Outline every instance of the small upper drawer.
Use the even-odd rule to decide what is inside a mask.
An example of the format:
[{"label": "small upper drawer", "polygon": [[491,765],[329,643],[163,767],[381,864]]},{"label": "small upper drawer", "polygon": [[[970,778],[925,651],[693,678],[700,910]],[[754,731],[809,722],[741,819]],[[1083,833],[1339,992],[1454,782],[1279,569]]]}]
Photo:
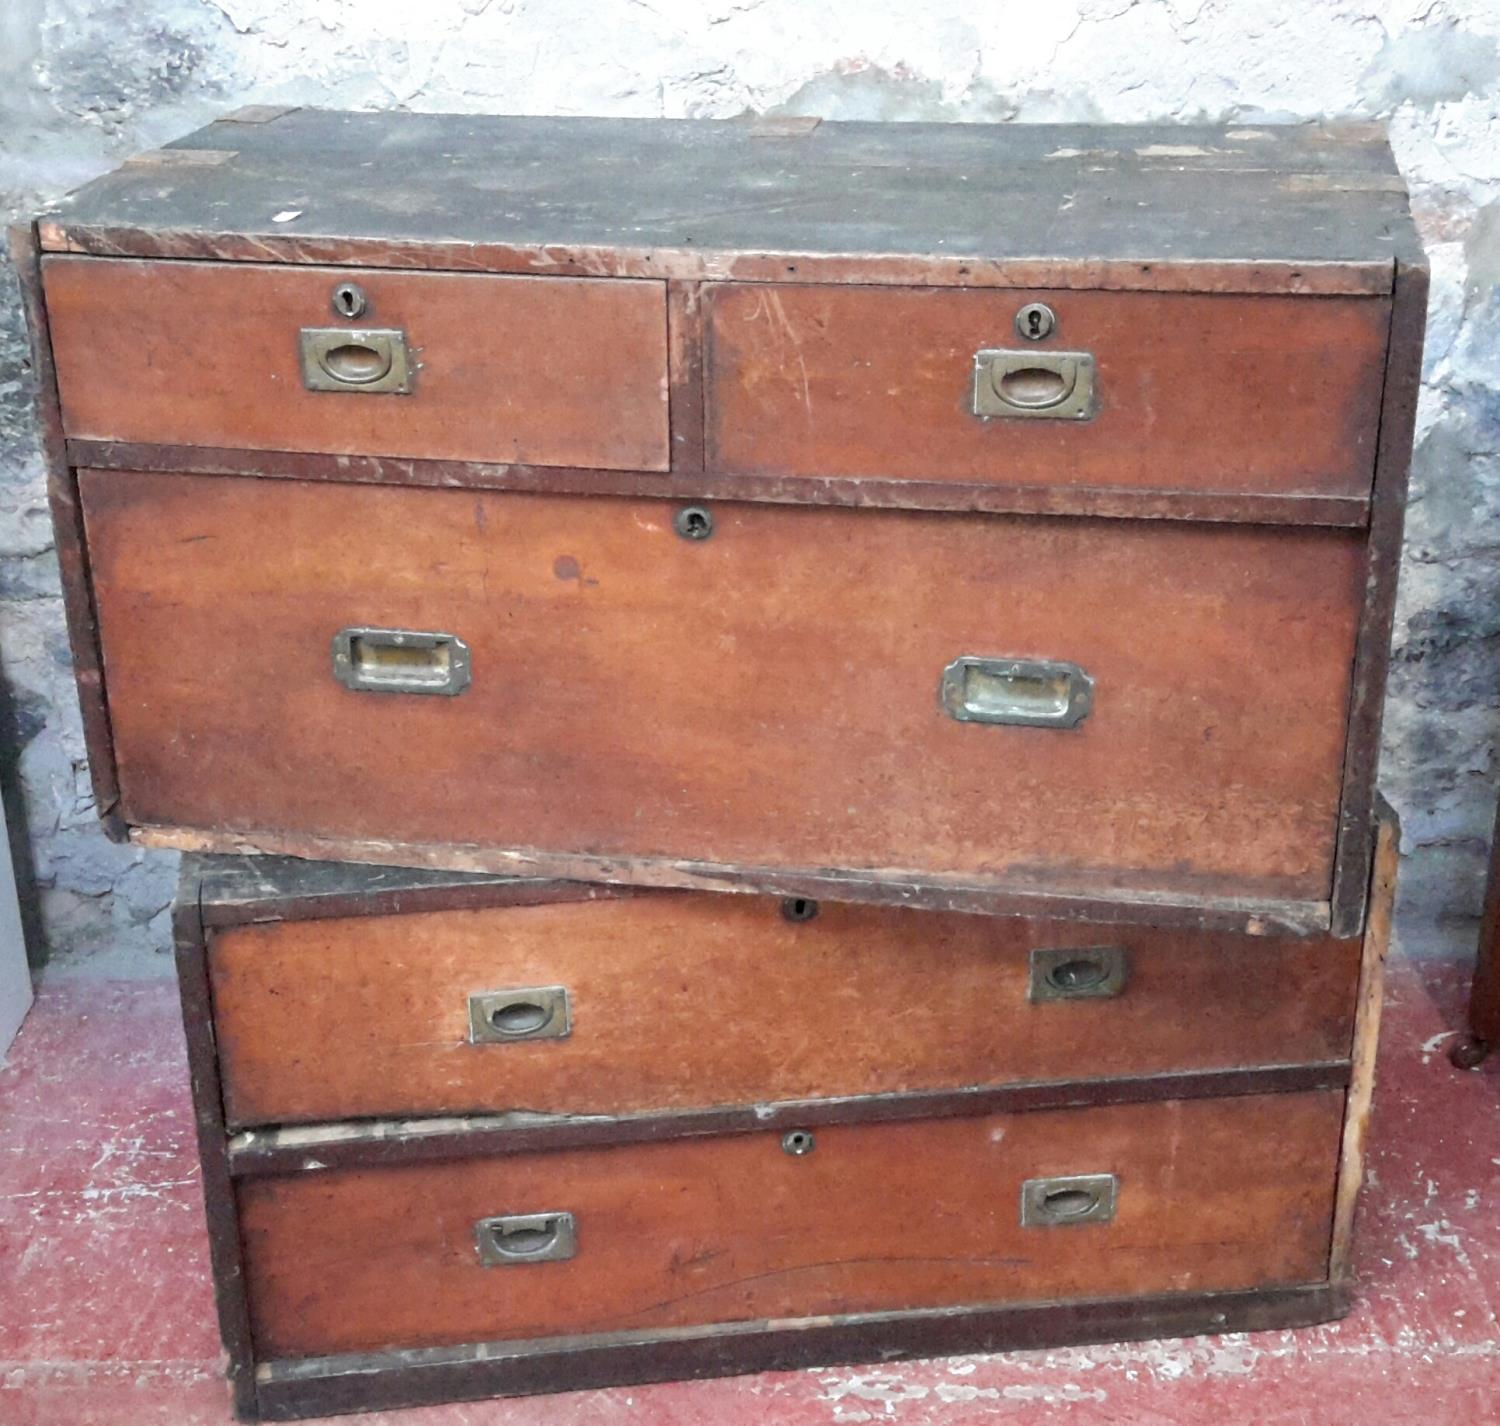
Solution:
[{"label": "small upper drawer", "polygon": [[710,467],[730,473],[820,477],[897,477],[916,481],[1226,493],[1364,495],[1371,483],[1390,305],[1382,298],[729,284],[707,288],[707,438]]},{"label": "small upper drawer", "polygon": [[208,955],[226,1115],[231,1126],[526,1109],[557,1114],[622,1114],[805,1099],[1344,1060],[1349,1053],[1359,942],[1182,932],[699,893],[648,893],[612,898],[247,924],[213,931]]},{"label": "small upper drawer", "polygon": [[130,442],[658,471],[668,468],[665,287],[661,282],[414,272],[292,266],[53,257],[44,262],[44,283],[66,433],[73,437]]}]

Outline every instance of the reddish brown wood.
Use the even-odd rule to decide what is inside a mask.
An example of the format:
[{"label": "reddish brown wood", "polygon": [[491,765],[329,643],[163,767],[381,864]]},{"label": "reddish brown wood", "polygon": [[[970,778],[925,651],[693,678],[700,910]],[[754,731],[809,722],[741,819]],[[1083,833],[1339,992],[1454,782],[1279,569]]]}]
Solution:
[{"label": "reddish brown wood", "polygon": [[674,475],[701,475],[704,471],[704,427],[701,287],[696,282],[672,282],[668,287],[669,358],[672,455],[671,465]]},{"label": "reddish brown wood", "polygon": [[1404,531],[1406,502],[1417,401],[1419,397],[1429,276],[1424,256],[1419,249],[1401,254],[1392,306],[1367,557],[1366,596],[1358,638],[1340,815],[1339,854],[1332,899],[1331,921],[1336,935],[1356,935],[1363,926],[1374,844],[1373,809],[1381,744],[1381,730]]},{"label": "reddish brown wood", "polygon": [[[563,1114],[612,1114],[1032,1081],[1336,1060],[1348,1055],[1359,942],[1219,936],[823,904],[815,920],[789,923],[777,899],[687,893],[618,900],[246,925],[217,931],[209,951],[227,1116],[232,1125],[525,1109]],[[567,1039],[470,1045],[466,1003],[472,991],[558,985],[568,988],[574,1027]],[[1031,949],[1118,946],[1128,955],[1129,983],[1116,998],[1033,1003],[1027,999]]]},{"label": "reddish brown wood", "polygon": [[[1386,300],[1022,291],[1001,292],[716,284],[705,287],[709,464],[725,471],[788,476],[872,476],[1159,489],[1364,494],[1371,483],[1389,306]],[[976,418],[971,403],[974,353],[994,348],[1086,352],[1096,359],[1099,410],[1092,420]],[[1055,333],[1043,342],[1025,343],[1013,329],[1017,310],[1029,301],[1045,301],[1058,313]]]},{"label": "reddish brown wood", "polygon": [[[902,883],[943,876],[1000,890],[1089,893],[1162,901],[1184,896],[1324,898],[1329,887],[1353,636],[1361,596],[1362,542],[1352,534],[1150,522],[1035,521],[720,504],[711,540],[679,539],[667,502],[518,496],[117,472],[82,473],[126,815],[138,826],[309,836],[363,844],[361,859],[402,861],[401,844],[450,847],[460,869],[476,847],[652,859],[666,879],[681,859],[738,869],[839,867]],[[937,706],[942,668],[962,654],[1073,659],[1097,680],[1094,713],[1075,729],[996,727],[954,721]],[[329,641],[342,626],[449,630],[472,645],[474,685],[456,699],[351,692],[333,679]],[[633,868],[619,860],[600,867],[600,880],[631,880]]]},{"label": "reddish brown wood", "polygon": [[645,495],[691,500],[726,499],[863,508],[897,508],[979,513],[1089,516],[1134,519],[1176,519],[1206,522],[1315,525],[1364,530],[1368,522],[1370,501],[1364,496],[1203,492],[1026,486],[989,486],[943,481],[727,475],[717,471],[676,470],[670,474],[283,452],[249,451],[76,440],[66,443],[74,465],[87,468],[165,471],[367,483],[511,490],[531,493]]},{"label": "reddish brown wood", "polygon": [[387,1118],[243,1129],[230,1142],[230,1172],[238,1179],[304,1171],[310,1159],[325,1170],[439,1162],[490,1154],[521,1155],[577,1148],[648,1144],[684,1138],[811,1129],[826,1125],[891,1123],[1184,1100],[1217,1099],[1348,1089],[1351,1063],[1345,1059],[1307,1064],[1194,1071],[1167,1074],[1042,1081],[830,1099],[800,1099],[618,1116],[559,1116],[524,1112],[458,1117]]},{"label": "reddish brown wood", "polygon": [[1252,294],[1389,295],[1392,269],[1388,260],[1320,261],[1239,261],[1098,259],[1064,263],[1051,259],[996,261],[936,254],[894,258],[878,254],[802,255],[793,260],[778,255],[622,246],[527,245],[213,232],[201,229],[123,228],[42,218],[37,225],[45,253],[130,258],[356,266],[523,275],[663,279],[687,282],[715,281],[992,288]]},{"label": "reddish brown wood", "polygon": [[[388,1169],[301,1174],[240,1184],[241,1225],[257,1351],[264,1356],[293,1356],[490,1340],[953,1305],[1287,1285],[1322,1280],[1326,1268],[1341,1092],[1323,1093],[820,1129],[812,1153],[789,1156],[773,1134]],[[497,1214],[562,1211],[576,1215],[579,1253],[568,1262],[482,1267],[473,1246],[475,1220]],[[1116,1217],[1109,1223],[1042,1228],[1019,1226],[1020,1185],[1031,1176],[1114,1172],[1120,1180]]]},{"label": "reddish brown wood", "polygon": [[[666,291],[663,283],[389,272],[371,270],[46,258],[44,280],[57,361],[65,427],[71,436],[132,441],[648,470],[668,468]],[[307,391],[303,385],[298,343],[302,328],[350,327],[402,329],[419,366],[410,395]],[[357,324],[334,314],[330,294],[342,280],[354,280],[368,293],[369,309]]]},{"label": "reddish brown wood", "polygon": [[75,474],[65,448],[48,314],[43,294],[39,249],[34,226],[27,224],[9,228],[9,246],[30,338],[31,388],[45,470],[62,593],[93,796],[105,833],[113,840],[123,840],[127,828],[117,809],[118,793],[110,723],[104,688],[87,548]]}]

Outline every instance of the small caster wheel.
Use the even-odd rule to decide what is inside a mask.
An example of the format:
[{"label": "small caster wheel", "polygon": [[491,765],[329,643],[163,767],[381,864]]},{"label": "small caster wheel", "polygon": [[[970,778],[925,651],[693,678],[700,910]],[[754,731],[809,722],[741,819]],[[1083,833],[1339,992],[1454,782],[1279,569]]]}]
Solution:
[{"label": "small caster wheel", "polygon": [[1449,1053],[1450,1062],[1458,1069],[1473,1070],[1480,1066],[1490,1053],[1490,1047],[1483,1041],[1473,1036],[1468,1036],[1455,1042]]}]

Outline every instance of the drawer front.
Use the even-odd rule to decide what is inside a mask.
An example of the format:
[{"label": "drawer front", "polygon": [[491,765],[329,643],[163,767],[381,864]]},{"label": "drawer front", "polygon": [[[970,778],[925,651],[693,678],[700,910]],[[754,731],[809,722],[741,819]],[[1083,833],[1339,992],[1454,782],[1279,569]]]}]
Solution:
[{"label": "drawer front", "polygon": [[[66,432],[72,437],[133,442],[661,471],[668,467],[665,285],[659,282],[60,257],[44,261],[44,282]],[[363,295],[363,310],[351,317],[349,283]]]},{"label": "drawer front", "polygon": [[[710,466],[730,472],[815,477],[892,476],[921,481],[1238,493],[1366,494],[1371,484],[1389,313],[1385,299],[724,284],[708,287],[707,401]],[[1017,316],[1032,303],[1043,303],[1056,320],[1045,340],[1028,341],[1017,333]]]},{"label": "drawer front", "polygon": [[1271,939],[823,904],[805,921],[807,903],[696,893],[645,893],[609,900],[245,925],[212,933],[209,962],[226,1113],[231,1126],[524,1109],[561,1114],[612,1114],[997,1084],[1335,1060],[1349,1055],[1359,942]]},{"label": "drawer front", "polygon": [[[1287,1285],[1325,1279],[1343,1094],[1322,1092],[817,1129],[809,1152],[788,1153],[780,1135],[761,1134],[243,1180],[238,1191],[252,1328],[260,1358],[949,1306]],[[1085,1178],[1083,1185],[1023,1186],[1047,1178]]]},{"label": "drawer front", "polygon": [[[1326,898],[1329,890],[1355,628],[1363,586],[1363,541],[1356,532],[719,505],[710,539],[680,538],[671,503],[86,470],[81,478],[124,815],[130,823],[410,844],[535,849],[621,858],[612,874],[628,881],[636,857],[753,867],[843,868],[1032,888]],[[441,648],[383,649],[402,632],[447,637]]]}]

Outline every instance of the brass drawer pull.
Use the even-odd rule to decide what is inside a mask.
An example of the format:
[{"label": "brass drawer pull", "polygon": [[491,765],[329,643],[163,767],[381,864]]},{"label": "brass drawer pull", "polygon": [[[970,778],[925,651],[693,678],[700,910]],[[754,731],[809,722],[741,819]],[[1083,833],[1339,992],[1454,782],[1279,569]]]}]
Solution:
[{"label": "brass drawer pull", "polygon": [[578,1250],[574,1216],[567,1212],[547,1213],[497,1216],[478,1220],[475,1225],[476,1244],[480,1261],[485,1266],[514,1265],[572,1259]]},{"label": "brass drawer pull", "polygon": [[1059,661],[961,656],[943,670],[939,697],[944,710],[957,721],[1018,726],[1073,728],[1091,712],[1094,680],[1076,664]]},{"label": "brass drawer pull", "polygon": [[1095,413],[1095,365],[1091,353],[986,349],[975,352],[973,380],[973,412],[981,418],[1006,417],[1089,420]]},{"label": "brass drawer pull", "polygon": [[1040,1002],[1115,997],[1124,990],[1128,976],[1128,956],[1125,948],[1117,946],[1096,946],[1081,948],[1038,948],[1031,951],[1028,997],[1031,1002]]},{"label": "brass drawer pull", "polygon": [[1021,1192],[1020,1222],[1022,1227],[1048,1227],[1111,1221],[1115,1215],[1118,1180],[1113,1174],[1044,1177],[1024,1181]]},{"label": "brass drawer pull", "polygon": [[507,1043],[515,1041],[565,1038],[571,1033],[571,1014],[569,996],[565,987],[549,986],[472,993],[468,998],[468,1013],[471,1044]]},{"label": "brass drawer pull", "polygon": [[332,654],[334,675],[341,684],[356,691],[457,695],[469,686],[471,679],[470,650],[463,640],[449,633],[354,627],[341,630],[334,636]]},{"label": "brass drawer pull", "polygon": [[299,344],[304,385],[310,391],[408,394],[411,389],[411,370],[404,331],[390,329],[330,328],[305,328],[300,331]]}]

